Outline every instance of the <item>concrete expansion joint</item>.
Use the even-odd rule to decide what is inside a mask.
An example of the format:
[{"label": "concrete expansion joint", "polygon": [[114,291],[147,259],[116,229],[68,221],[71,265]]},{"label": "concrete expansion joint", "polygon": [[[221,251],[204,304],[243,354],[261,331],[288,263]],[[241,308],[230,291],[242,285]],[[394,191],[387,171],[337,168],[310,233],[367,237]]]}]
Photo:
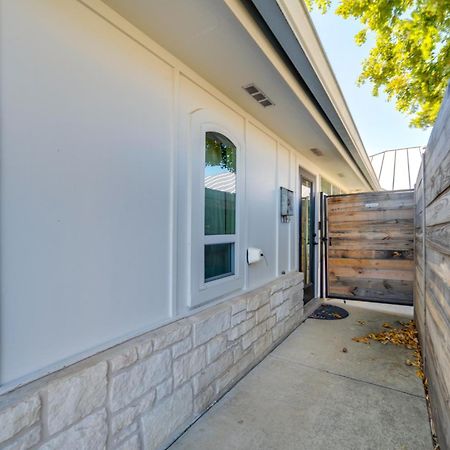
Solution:
[{"label": "concrete expansion joint", "polygon": [[318,371],[324,373],[343,378],[353,381],[366,384],[377,387],[393,391],[415,397],[423,401],[425,401],[424,397],[419,395],[388,386],[383,385],[376,383],[342,374],[325,369],[298,362],[282,356],[272,354],[268,354],[268,358],[290,363],[292,366],[296,366],[303,367]]}]

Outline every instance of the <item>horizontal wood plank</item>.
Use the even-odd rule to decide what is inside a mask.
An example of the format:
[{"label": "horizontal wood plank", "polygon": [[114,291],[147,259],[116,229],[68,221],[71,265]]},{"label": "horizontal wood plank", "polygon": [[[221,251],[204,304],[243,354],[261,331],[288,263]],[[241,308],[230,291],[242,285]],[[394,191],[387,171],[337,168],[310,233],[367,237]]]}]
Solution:
[{"label": "horizontal wood plank", "polygon": [[[450,449],[450,89],[448,89],[437,120],[434,125],[424,156],[424,173],[420,170],[415,188],[416,205],[415,222],[415,234],[416,261],[414,289],[414,301],[415,313],[424,362],[424,368],[428,383],[431,412],[441,449]],[[425,241],[425,251],[422,250]]]},{"label": "horizontal wood plank", "polygon": [[382,223],[390,221],[394,224],[399,220],[404,219],[412,219],[414,214],[414,209],[405,209],[403,210],[394,210],[372,211],[359,211],[341,212],[332,215],[332,220],[329,215],[329,222],[332,223],[347,222],[370,221],[374,223]]},{"label": "horizontal wood plank", "polygon": [[339,258],[329,258],[328,263],[330,267],[351,267],[357,269],[364,269],[368,268],[372,269],[393,270],[402,270],[413,271],[414,267],[414,260],[376,259]]},{"label": "horizontal wood plank", "polygon": [[328,198],[328,294],[335,297],[352,298],[403,304],[412,304],[414,284],[414,237],[415,233],[414,220],[414,205],[415,199],[413,191],[366,193]]},{"label": "horizontal wood plank", "polygon": [[427,227],[439,224],[442,224],[450,222],[450,189],[449,189],[431,203],[426,209],[426,222]]},{"label": "horizontal wood plank", "polygon": [[394,259],[396,260],[403,259],[414,260],[414,254],[413,249],[405,250],[380,250],[344,249],[340,249],[329,247],[328,250],[328,254],[330,258],[343,258],[386,259]]},{"label": "horizontal wood plank", "polygon": [[356,240],[352,240],[337,238],[332,238],[330,245],[330,247],[337,249],[344,249],[353,250],[357,249],[366,250],[394,250],[398,251],[405,250],[414,250],[414,240],[412,239],[405,240],[399,239],[386,240],[380,239],[374,239],[362,241]]}]

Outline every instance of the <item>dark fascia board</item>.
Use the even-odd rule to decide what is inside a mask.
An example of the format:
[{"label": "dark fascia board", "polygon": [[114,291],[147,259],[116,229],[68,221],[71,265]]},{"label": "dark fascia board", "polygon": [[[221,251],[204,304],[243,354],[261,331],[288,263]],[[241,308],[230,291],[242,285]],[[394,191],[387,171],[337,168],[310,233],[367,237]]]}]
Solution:
[{"label": "dark fascia board", "polygon": [[280,8],[275,0],[243,0],[243,4],[258,24],[266,36],[271,42],[300,84],[334,132],[337,137],[361,172],[371,188],[376,188],[360,159],[358,152],[327,94],[310,62]]}]

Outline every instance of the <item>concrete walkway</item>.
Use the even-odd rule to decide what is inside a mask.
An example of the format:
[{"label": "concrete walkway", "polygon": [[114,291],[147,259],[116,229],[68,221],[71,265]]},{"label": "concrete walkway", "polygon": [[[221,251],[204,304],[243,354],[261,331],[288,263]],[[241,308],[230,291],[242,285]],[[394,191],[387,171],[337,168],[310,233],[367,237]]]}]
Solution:
[{"label": "concrete walkway", "polygon": [[330,321],[308,319],[189,429],[171,446],[171,450],[191,449],[200,450],[276,450],[337,450],[341,449],[350,450],[420,450],[433,448],[422,384],[415,374],[415,368],[406,366],[405,360],[411,357],[411,351],[398,347],[374,342],[369,345],[352,341],[353,337],[380,330],[383,323],[410,319],[407,315],[379,309],[340,304],[351,313],[346,319]]}]

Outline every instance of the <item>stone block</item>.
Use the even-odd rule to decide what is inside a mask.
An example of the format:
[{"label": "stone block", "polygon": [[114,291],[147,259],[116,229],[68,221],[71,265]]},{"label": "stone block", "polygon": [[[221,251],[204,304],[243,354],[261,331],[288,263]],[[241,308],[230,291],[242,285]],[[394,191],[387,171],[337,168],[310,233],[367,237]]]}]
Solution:
[{"label": "stone block", "polygon": [[274,316],[269,317],[266,323],[267,327],[267,330],[269,330],[273,328],[276,324],[277,322],[276,315],[272,315]]},{"label": "stone block", "polygon": [[75,373],[62,379],[55,380],[49,384],[47,389],[48,409],[48,430],[51,435],[87,416],[93,411],[104,404],[107,392],[107,382],[106,378],[107,370],[107,365],[105,360],[93,366]]},{"label": "stone block", "polygon": [[217,396],[221,394],[244,374],[245,374],[250,367],[255,363],[255,356],[253,351],[250,350],[245,353],[241,352],[239,360],[235,361],[235,364],[226,371],[223,374],[220,378],[218,378],[215,384],[215,391]]},{"label": "stone block", "polygon": [[275,293],[270,297],[270,305],[271,309],[274,309],[280,305],[283,301],[283,291],[279,291]]},{"label": "stone block", "polygon": [[268,304],[265,305],[256,311],[256,323],[259,324],[263,322],[268,318],[271,313],[270,305]]},{"label": "stone block", "polygon": [[190,336],[188,336],[188,337],[177,343],[176,343],[171,347],[173,360],[174,359],[175,359],[191,350],[192,348],[192,340]]},{"label": "stone block", "polygon": [[164,381],[156,387],[156,398],[158,402],[167,396],[172,393],[173,389],[172,387],[173,385],[173,378],[171,377]]},{"label": "stone block", "polygon": [[237,325],[228,332],[228,339],[231,341],[235,340],[239,338],[249,331],[255,326],[256,322],[256,320],[255,316],[252,316],[252,317],[241,323]]},{"label": "stone block", "polygon": [[124,429],[119,433],[111,440],[110,439],[111,446],[115,448],[116,446],[120,445],[124,441],[128,441],[128,439],[132,434],[136,434],[138,431],[138,424],[137,422],[133,422],[133,423]]},{"label": "stone block", "polygon": [[247,307],[247,298],[245,294],[233,300],[230,302],[231,306],[231,314],[234,315],[242,311],[245,311]]},{"label": "stone block", "polygon": [[131,425],[138,415],[142,414],[150,408],[153,404],[155,400],[156,396],[156,390],[151,390],[134,404],[122,410],[116,414],[112,416],[111,421],[111,434],[115,436]]},{"label": "stone block", "polygon": [[267,327],[265,322],[264,322],[256,326],[255,327],[242,337],[242,347],[244,351],[254,342],[261,336],[266,332],[266,327]]},{"label": "stone block", "polygon": [[283,289],[288,289],[296,284],[298,284],[301,280],[299,276],[299,273],[290,273],[292,274],[288,274],[283,280]]},{"label": "stone block", "polygon": [[179,428],[183,425],[188,425],[188,421],[192,418],[193,404],[193,398],[191,384],[186,384],[147,413],[142,416],[141,421],[143,437],[143,447],[147,450],[154,450],[160,448],[175,431],[183,431]]},{"label": "stone block", "polygon": [[187,337],[190,333],[191,329],[191,325],[189,321],[185,319],[183,319],[162,327],[154,332],[152,334],[153,345],[155,350],[161,349],[180,341]]},{"label": "stone block", "polygon": [[281,321],[289,315],[290,309],[290,301],[287,301],[282,304],[275,310],[278,323],[279,322]]},{"label": "stone block", "polygon": [[131,347],[124,349],[109,359],[109,363],[111,372],[114,373],[118,371],[123,368],[127,367],[136,362],[138,357],[136,349],[137,348]]},{"label": "stone block", "polygon": [[273,327],[272,332],[273,342],[277,342],[280,338],[284,336],[285,332],[285,327],[283,322],[281,322],[279,323]]},{"label": "stone block", "polygon": [[38,443],[40,439],[40,427],[41,426],[37,425],[28,430],[26,433],[17,438],[11,443],[5,446],[0,446],[2,450],[26,450],[30,448],[34,445]]},{"label": "stone block", "polygon": [[148,358],[124,370],[112,378],[110,385],[110,400],[111,410],[115,411],[129,404],[167,378],[171,376],[171,354],[169,348],[161,352],[155,353]]},{"label": "stone block", "polygon": [[254,311],[260,308],[269,302],[269,293],[267,289],[259,289],[249,294],[248,293],[247,307],[247,311]]},{"label": "stone block", "polygon": [[223,335],[219,335],[208,342],[207,347],[207,362],[208,364],[212,362],[217,359],[220,355],[226,351],[227,347],[227,338]]},{"label": "stone block", "polygon": [[191,352],[185,355],[174,361],[173,366],[174,386],[175,388],[179,386],[192,378],[192,377],[206,366],[206,349],[205,345],[195,349]]},{"label": "stone block", "polygon": [[191,320],[193,323],[194,331],[194,346],[198,346],[208,341],[221,333],[230,327],[231,310],[229,306],[225,305],[219,305],[219,306],[207,309],[192,317]]},{"label": "stone block", "polygon": [[285,333],[287,334],[291,332],[300,324],[301,318],[301,314],[297,314],[288,318],[285,323]]},{"label": "stone block", "polygon": [[246,320],[247,318],[247,312],[245,309],[244,311],[240,311],[240,312],[236,314],[231,317],[231,327],[233,327]]},{"label": "stone block", "polygon": [[215,389],[211,386],[210,386],[202,392],[197,395],[194,399],[194,413],[199,414],[203,413],[207,408],[213,404],[216,398]]},{"label": "stone block", "polygon": [[31,426],[38,421],[40,412],[41,404],[39,396],[36,394],[18,402],[6,407],[0,411],[0,443],[5,441],[17,434],[27,427]]},{"label": "stone block", "polygon": [[272,283],[270,287],[269,294],[271,296],[277,292],[281,291],[283,289],[284,283],[283,277],[280,277]]},{"label": "stone block", "polygon": [[263,354],[269,350],[272,344],[272,333],[266,333],[254,342],[254,351],[257,358],[261,357]]},{"label": "stone block", "polygon": [[217,378],[227,370],[233,363],[233,355],[231,351],[228,351],[220,357],[216,361],[209,365],[199,374],[193,379],[194,395],[198,394],[205,389]]},{"label": "stone block", "polygon": [[293,304],[301,304],[303,307],[303,288],[300,288],[300,289],[296,287],[293,292],[292,295],[292,300]]},{"label": "stone block", "polygon": [[139,359],[143,359],[147,357],[153,353],[153,340],[148,335],[138,342],[136,346],[138,357]]},{"label": "stone block", "polygon": [[103,409],[89,416],[70,428],[59,434],[42,446],[39,447],[39,450],[92,450],[104,449],[106,445],[107,434],[106,411]]},{"label": "stone block", "polygon": [[283,298],[283,302],[287,301],[291,296],[293,291],[293,289],[291,288],[289,288],[282,291]]},{"label": "stone block", "polygon": [[241,343],[239,342],[238,344],[233,347],[232,346],[233,360],[234,363],[238,361],[240,359],[244,352],[243,351]]},{"label": "stone block", "polygon": [[115,447],[114,450],[140,450],[141,448],[138,435],[134,435],[121,444]]}]

